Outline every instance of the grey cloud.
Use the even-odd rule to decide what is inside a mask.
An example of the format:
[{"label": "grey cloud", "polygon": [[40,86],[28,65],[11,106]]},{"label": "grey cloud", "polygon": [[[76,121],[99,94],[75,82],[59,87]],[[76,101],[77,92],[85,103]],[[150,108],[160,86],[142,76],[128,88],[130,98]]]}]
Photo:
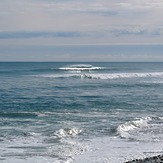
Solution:
[{"label": "grey cloud", "polygon": [[163,7],[163,2],[158,0],[124,0],[126,1],[118,0],[73,0],[13,0],[6,0],[1,2],[0,9],[0,38],[1,42],[5,42],[7,44],[8,39],[12,40],[17,39],[18,44],[21,39],[26,40],[32,44],[30,39],[33,38],[42,39],[47,38],[49,45],[56,43],[65,44],[67,43],[72,44],[78,44],[97,43],[101,44],[106,43],[131,43],[131,39],[135,43],[148,43],[154,42],[161,43],[163,40],[162,33],[163,35],[163,29],[161,26],[163,10],[160,8]]},{"label": "grey cloud", "polygon": [[95,15],[108,16],[117,16],[118,14],[118,12],[113,10],[108,10],[110,9],[106,10],[102,10],[98,9],[100,10],[88,10],[86,11],[87,10],[83,11],[80,12],[86,13],[95,14]]},{"label": "grey cloud", "polygon": [[130,35],[138,35],[151,36],[158,35],[158,36],[163,34],[163,30],[162,26],[161,28],[155,28],[139,27],[130,27],[128,28],[124,28],[111,30],[111,33],[116,36],[120,36],[127,35],[125,36]]},{"label": "grey cloud", "polygon": [[118,5],[124,8],[129,9],[151,9],[156,8],[160,9],[158,8],[163,8],[163,3],[162,1],[154,0],[128,0],[124,2],[119,2]]},{"label": "grey cloud", "polygon": [[28,31],[24,32],[23,31],[21,32],[22,31],[15,32],[7,31],[3,31],[5,32],[0,32],[0,39],[24,39],[33,38],[44,37],[42,38],[47,37],[47,38],[56,37],[79,37],[83,36],[83,33],[79,32],[74,32],[76,31],[70,32],[63,31],[61,32],[26,32]]},{"label": "grey cloud", "polygon": [[129,35],[143,35],[147,34],[147,31],[145,30],[139,30],[137,31],[125,29],[123,29],[115,30],[117,29],[113,30],[110,32],[116,36]]}]

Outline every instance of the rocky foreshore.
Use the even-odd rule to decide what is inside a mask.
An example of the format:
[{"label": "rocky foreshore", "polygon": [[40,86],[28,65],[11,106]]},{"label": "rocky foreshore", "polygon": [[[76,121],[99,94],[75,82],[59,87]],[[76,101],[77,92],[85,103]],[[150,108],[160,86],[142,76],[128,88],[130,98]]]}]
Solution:
[{"label": "rocky foreshore", "polygon": [[124,162],[127,163],[163,163],[163,155],[159,155],[157,156],[149,157],[142,159],[137,159],[130,161]]}]

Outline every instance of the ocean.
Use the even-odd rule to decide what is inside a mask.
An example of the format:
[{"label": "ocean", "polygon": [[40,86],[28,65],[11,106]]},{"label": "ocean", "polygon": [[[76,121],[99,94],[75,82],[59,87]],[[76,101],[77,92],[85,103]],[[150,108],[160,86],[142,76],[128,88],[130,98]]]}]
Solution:
[{"label": "ocean", "polygon": [[59,62],[0,62],[0,162],[3,163],[120,163],[137,158],[142,158],[159,154],[163,154],[163,63],[123,63],[95,62],[91,63]]}]

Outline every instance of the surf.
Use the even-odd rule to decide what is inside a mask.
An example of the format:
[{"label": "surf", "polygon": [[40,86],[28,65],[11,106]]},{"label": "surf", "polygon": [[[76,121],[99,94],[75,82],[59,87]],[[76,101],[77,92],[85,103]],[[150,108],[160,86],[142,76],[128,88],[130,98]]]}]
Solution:
[{"label": "surf", "polygon": [[75,65],[70,65],[66,67],[62,67],[58,68],[61,70],[68,71],[79,71],[77,72],[86,71],[97,70],[104,69],[104,67],[97,67],[90,64],[73,64]]}]

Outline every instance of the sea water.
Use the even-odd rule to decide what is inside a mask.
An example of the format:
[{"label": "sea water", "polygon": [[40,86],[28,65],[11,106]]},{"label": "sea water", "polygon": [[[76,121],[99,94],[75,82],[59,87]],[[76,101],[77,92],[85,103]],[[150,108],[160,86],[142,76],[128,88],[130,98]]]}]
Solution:
[{"label": "sea water", "polygon": [[98,163],[119,163],[136,158],[142,158],[163,153],[163,63],[66,63],[25,63],[20,63],[14,62],[10,63],[0,62],[0,163]]}]

